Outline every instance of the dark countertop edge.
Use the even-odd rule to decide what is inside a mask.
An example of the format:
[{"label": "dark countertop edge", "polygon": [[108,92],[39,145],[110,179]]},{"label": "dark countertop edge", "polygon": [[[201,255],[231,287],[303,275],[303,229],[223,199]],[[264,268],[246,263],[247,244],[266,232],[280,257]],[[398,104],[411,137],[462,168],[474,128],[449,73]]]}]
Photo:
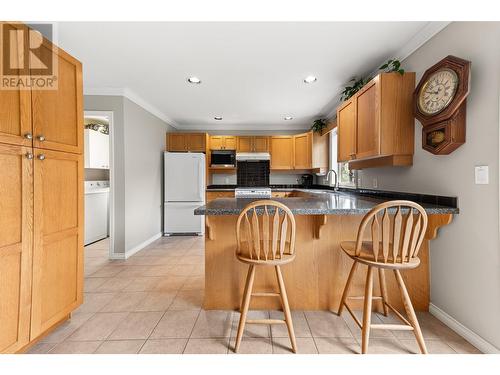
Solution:
[{"label": "dark countertop edge", "polygon": [[[367,213],[372,209],[334,209],[328,210],[320,209],[316,210],[312,209],[292,209],[292,213],[295,215],[334,215],[338,216],[357,215],[363,215]],[[223,216],[238,216],[242,210],[234,209],[223,209],[219,208],[211,210],[206,214],[206,206],[202,206],[194,210],[194,215]],[[459,212],[458,208],[441,207],[433,207],[431,208],[425,208],[426,213],[430,215],[435,214],[458,214]]]},{"label": "dark countertop edge", "polygon": [[[337,191],[350,193],[355,195],[372,197],[382,199],[393,199],[410,200],[419,203],[425,203],[455,209],[458,214],[458,197],[434,195],[427,194],[403,192],[368,189],[343,188],[341,187]],[[334,191],[333,187],[322,185],[313,185],[309,187],[305,187],[301,185],[269,185],[270,188],[275,191],[290,191],[295,189],[312,190],[329,190]],[[236,185],[227,185],[227,188],[221,188],[225,185],[208,185],[206,191],[233,191],[236,187]]]}]

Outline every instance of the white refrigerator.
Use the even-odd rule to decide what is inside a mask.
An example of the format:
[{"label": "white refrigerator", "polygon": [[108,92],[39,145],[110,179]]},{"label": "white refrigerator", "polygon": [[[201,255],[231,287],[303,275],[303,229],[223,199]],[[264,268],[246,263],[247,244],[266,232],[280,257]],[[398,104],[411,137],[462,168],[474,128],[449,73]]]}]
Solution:
[{"label": "white refrigerator", "polygon": [[179,234],[191,234],[204,235],[204,216],[200,215],[194,215],[194,209],[205,204],[205,155],[202,153],[180,153],[164,152],[164,235]]}]

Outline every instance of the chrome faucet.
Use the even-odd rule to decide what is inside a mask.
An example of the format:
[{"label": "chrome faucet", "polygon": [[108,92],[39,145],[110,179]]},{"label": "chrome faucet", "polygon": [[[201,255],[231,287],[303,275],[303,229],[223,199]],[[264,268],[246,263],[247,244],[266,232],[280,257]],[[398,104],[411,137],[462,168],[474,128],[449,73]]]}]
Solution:
[{"label": "chrome faucet", "polygon": [[330,176],[332,172],[334,173],[335,177],[334,190],[337,190],[338,186],[337,187],[338,181],[338,176],[336,171],[332,169],[331,170],[330,169],[326,175],[325,179],[328,181],[329,181]]}]

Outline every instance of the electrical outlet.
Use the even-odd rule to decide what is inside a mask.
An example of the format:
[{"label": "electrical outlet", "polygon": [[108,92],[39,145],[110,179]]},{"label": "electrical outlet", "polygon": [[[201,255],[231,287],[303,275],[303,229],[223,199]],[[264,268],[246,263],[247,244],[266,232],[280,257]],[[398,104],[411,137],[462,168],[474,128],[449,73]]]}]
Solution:
[{"label": "electrical outlet", "polygon": [[357,187],[361,187],[362,183],[362,180],[360,176],[358,176],[357,181]]},{"label": "electrical outlet", "polygon": [[378,180],[377,178],[373,178],[372,183],[373,188],[378,188]]}]

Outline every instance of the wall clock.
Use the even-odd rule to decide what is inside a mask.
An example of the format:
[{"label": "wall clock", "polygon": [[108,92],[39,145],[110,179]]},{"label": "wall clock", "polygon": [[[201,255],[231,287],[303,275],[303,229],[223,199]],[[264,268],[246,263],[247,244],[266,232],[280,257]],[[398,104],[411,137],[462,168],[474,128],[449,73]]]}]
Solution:
[{"label": "wall clock", "polygon": [[450,55],[426,70],[414,92],[414,115],[422,123],[422,148],[434,154],[449,154],[465,142],[466,99],[469,93],[470,79],[470,61]]}]

